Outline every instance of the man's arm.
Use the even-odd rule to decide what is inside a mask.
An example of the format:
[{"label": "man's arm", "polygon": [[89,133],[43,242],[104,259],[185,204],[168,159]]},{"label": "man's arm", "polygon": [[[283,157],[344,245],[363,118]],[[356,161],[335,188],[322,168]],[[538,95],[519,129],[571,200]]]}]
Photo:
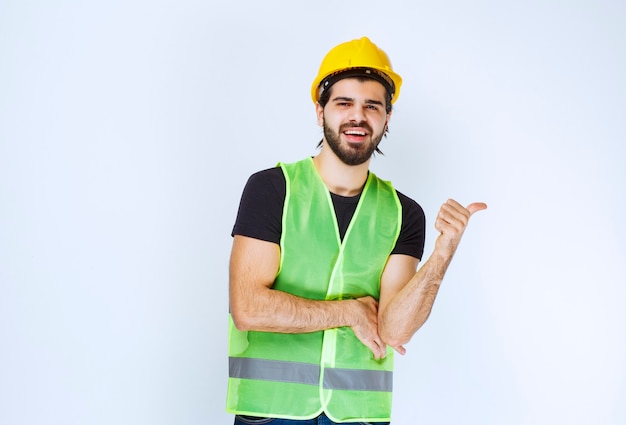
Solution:
[{"label": "man's arm", "polygon": [[272,289],[280,261],[280,248],[277,244],[235,234],[232,249],[230,263],[230,310],[236,327],[241,330],[267,331],[285,333],[305,333],[345,326],[351,327],[357,336],[374,354],[375,358],[384,357],[386,345],[378,335],[378,303],[371,297],[365,297],[352,300],[332,301],[319,301],[306,299],[284,292]]},{"label": "man's arm", "polygon": [[382,276],[379,315],[379,334],[383,340],[401,354],[405,353],[404,345],[425,322],[429,316],[441,283],[460,241],[471,215],[475,212],[487,208],[484,203],[474,203],[465,208],[453,200],[448,200],[441,208],[434,226],[441,233],[436,241],[434,250],[430,257],[416,273],[418,259],[405,255],[391,255]]}]

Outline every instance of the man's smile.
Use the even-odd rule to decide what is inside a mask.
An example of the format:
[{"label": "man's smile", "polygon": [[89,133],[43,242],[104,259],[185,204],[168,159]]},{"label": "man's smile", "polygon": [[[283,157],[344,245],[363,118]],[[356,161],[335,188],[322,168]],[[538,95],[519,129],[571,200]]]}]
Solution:
[{"label": "man's smile", "polygon": [[353,124],[345,124],[341,126],[342,133],[346,138],[347,142],[361,143],[370,133],[371,135],[371,130],[368,125],[364,123],[360,123],[360,124],[356,126]]}]

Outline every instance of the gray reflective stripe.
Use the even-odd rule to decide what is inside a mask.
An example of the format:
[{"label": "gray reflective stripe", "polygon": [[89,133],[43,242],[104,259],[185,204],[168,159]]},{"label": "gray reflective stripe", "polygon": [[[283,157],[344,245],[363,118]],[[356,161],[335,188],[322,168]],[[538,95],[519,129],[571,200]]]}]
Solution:
[{"label": "gray reflective stripe", "polygon": [[314,364],[249,358],[229,357],[229,377],[234,378],[264,380],[305,384],[319,386],[320,367]]},{"label": "gray reflective stripe", "polygon": [[[229,357],[229,377],[234,378],[251,379],[317,385],[319,384],[320,366],[307,363],[248,358]],[[343,369],[325,368],[323,384],[325,389],[338,390],[382,391],[391,392],[392,388],[393,373],[389,371],[383,371],[352,369]]]},{"label": "gray reflective stripe", "polygon": [[380,391],[392,392],[392,383],[393,373],[389,371],[361,370],[355,369],[324,369],[324,389],[343,390]]}]

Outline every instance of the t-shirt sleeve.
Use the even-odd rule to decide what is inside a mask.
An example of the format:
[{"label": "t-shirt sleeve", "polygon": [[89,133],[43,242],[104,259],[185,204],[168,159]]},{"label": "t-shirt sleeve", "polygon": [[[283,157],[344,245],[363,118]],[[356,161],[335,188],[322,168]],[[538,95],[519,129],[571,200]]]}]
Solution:
[{"label": "t-shirt sleeve", "polygon": [[[243,190],[235,223],[231,235],[240,235],[280,244],[282,229],[282,218],[283,208],[286,192],[286,185],[283,172],[278,166],[252,174],[249,178]],[[400,234],[391,254],[405,254],[421,259],[423,254],[425,235],[425,215],[419,204],[402,193],[397,192],[402,206],[402,224]]]},{"label": "t-shirt sleeve", "polygon": [[402,224],[400,234],[393,250],[391,254],[403,254],[412,256],[421,260],[423,255],[425,239],[425,215],[420,205],[412,199],[401,193],[397,192],[400,201],[402,206]]},{"label": "t-shirt sleeve", "polygon": [[282,230],[282,213],[286,190],[286,186],[283,171],[278,167],[256,172],[248,180],[244,188],[241,198],[236,220],[231,234],[250,237],[279,244]]}]

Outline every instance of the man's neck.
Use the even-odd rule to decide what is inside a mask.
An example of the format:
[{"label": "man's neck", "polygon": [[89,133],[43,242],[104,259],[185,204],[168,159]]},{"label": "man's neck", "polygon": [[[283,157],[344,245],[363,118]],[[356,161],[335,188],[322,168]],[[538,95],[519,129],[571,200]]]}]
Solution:
[{"label": "man's neck", "polygon": [[314,164],[323,181],[331,193],[343,196],[354,196],[360,194],[367,179],[370,159],[362,164],[354,166],[348,165],[344,163],[333,153],[331,149],[325,146],[320,153],[320,154],[313,158]]}]

